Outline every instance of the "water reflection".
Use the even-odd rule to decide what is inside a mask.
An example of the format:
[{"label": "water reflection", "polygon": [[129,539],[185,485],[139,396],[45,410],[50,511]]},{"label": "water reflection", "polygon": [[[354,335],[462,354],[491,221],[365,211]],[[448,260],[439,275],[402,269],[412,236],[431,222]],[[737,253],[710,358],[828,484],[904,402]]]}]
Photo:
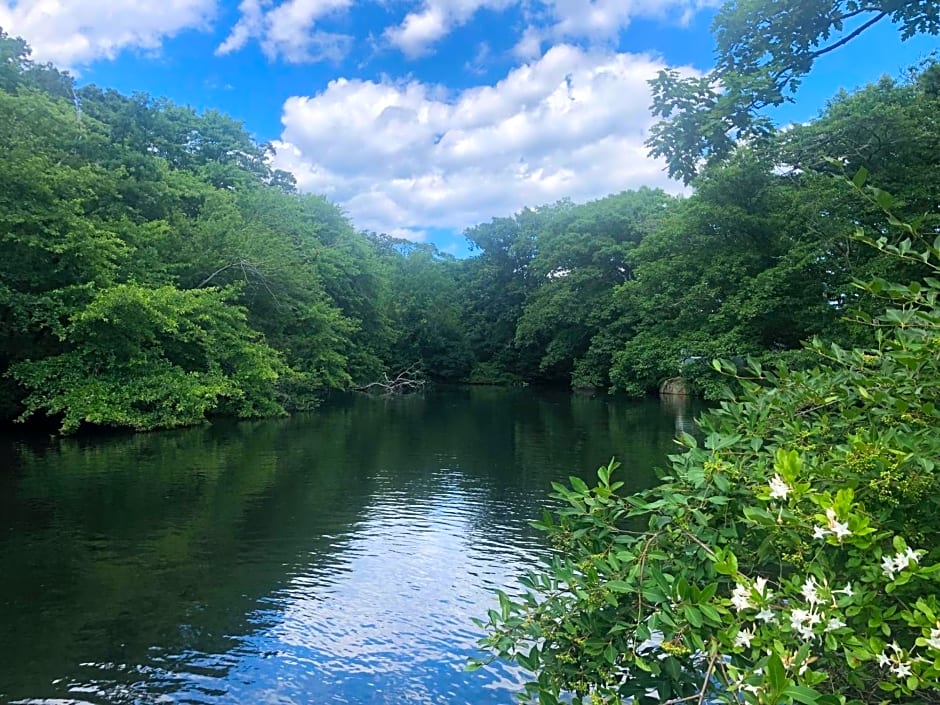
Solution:
[{"label": "water reflection", "polygon": [[661,406],[674,416],[674,426],[676,434],[686,433],[691,435],[696,433],[697,429],[696,422],[696,416],[701,410],[701,403],[685,394],[668,394],[661,397]]},{"label": "water reflection", "polygon": [[267,703],[508,703],[516,676],[507,668],[468,674],[462,670],[478,636],[470,620],[492,606],[491,588],[507,584],[543,550],[528,522],[545,503],[550,481],[574,473],[586,475],[614,454],[625,462],[624,477],[637,488],[652,482],[650,467],[672,451],[676,412],[656,402],[629,404],[567,395],[486,389],[454,389],[390,402],[359,397],[339,400],[317,414],[276,421],[229,424],[176,432],[81,440],[0,440],[0,540],[0,700],[17,702],[134,703]]}]

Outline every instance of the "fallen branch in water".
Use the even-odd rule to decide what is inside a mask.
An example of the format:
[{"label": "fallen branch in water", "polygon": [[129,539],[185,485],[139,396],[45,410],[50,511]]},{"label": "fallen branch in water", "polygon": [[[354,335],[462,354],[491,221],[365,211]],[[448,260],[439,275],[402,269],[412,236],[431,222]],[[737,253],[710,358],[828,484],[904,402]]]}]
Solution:
[{"label": "fallen branch in water", "polygon": [[367,393],[378,393],[386,395],[404,394],[419,391],[425,387],[427,381],[415,364],[407,369],[400,372],[395,377],[390,377],[387,373],[383,374],[383,379],[365,385],[354,387],[355,391]]}]

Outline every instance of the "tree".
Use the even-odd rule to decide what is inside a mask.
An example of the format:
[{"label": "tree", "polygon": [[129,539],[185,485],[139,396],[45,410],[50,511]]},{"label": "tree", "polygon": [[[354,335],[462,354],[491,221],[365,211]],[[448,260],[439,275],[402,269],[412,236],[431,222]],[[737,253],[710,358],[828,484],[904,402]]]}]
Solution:
[{"label": "tree", "polygon": [[[702,362],[715,357],[743,356],[796,347],[814,321],[808,314],[826,303],[820,284],[808,271],[795,272],[791,282],[779,278],[764,296],[760,278],[779,265],[795,244],[786,219],[797,200],[786,181],[773,174],[767,161],[752,152],[742,151],[726,165],[709,169],[700,179],[698,192],[679,205],[654,233],[645,239],[630,255],[635,277],[617,290],[631,333],[614,353],[611,376],[615,386],[636,396],[655,389],[663,379],[682,373],[700,386],[707,386],[710,376]],[[829,323],[835,318],[834,311],[826,318]],[[799,299],[789,298],[798,291]]]},{"label": "tree", "polygon": [[[199,113],[164,100],[89,87],[74,92],[69,76],[30,61],[27,44],[0,33],[0,241],[5,255],[0,263],[0,408],[4,418],[51,415],[69,432],[82,423],[149,428],[195,423],[210,414],[260,415],[313,406],[327,390],[344,388],[383,371],[390,354],[387,283],[370,240],[355,231],[340,210],[319,197],[294,194],[290,177],[269,168],[270,145],[256,143],[239,122],[216,112]],[[153,350],[133,346],[109,327],[123,322],[139,341],[152,341]],[[134,302],[142,309],[137,319],[128,312]],[[196,317],[195,321],[177,321],[174,314]],[[209,341],[220,349],[212,351],[199,348]]]},{"label": "tree", "polygon": [[566,209],[571,204],[563,203],[556,206],[523,210],[512,218],[497,218],[469,229],[465,233],[473,248],[481,252],[464,266],[463,299],[470,335],[470,341],[477,364],[474,374],[474,381],[489,382],[536,377],[538,368],[538,355],[523,356],[514,344],[517,324],[528,297],[539,284],[530,268],[538,235],[545,222],[551,219],[557,211]]},{"label": "tree", "polygon": [[[742,393],[701,418],[703,443],[684,435],[685,452],[672,458],[659,486],[635,496],[619,495],[614,463],[600,469],[596,488],[576,478],[554,488],[563,508],[539,523],[557,549],[541,568],[524,578],[519,595],[499,594],[500,609],[490,610],[484,646],[535,674],[526,692],[543,703],[559,703],[567,692],[595,703],[660,702],[792,703],[838,705],[899,701],[934,703],[940,686],[940,601],[935,588],[940,569],[940,527],[936,504],[940,491],[937,395],[940,391],[940,278],[902,285],[875,279],[866,288],[889,303],[882,315],[859,319],[876,332],[872,347],[851,350],[815,342],[810,347],[820,364],[806,371],[752,365],[741,380]],[[871,188],[866,195],[888,209],[894,237],[858,234],[881,252],[924,263],[940,274],[940,240],[896,218],[885,192]],[[722,364],[726,374],[738,374],[732,365]]]},{"label": "tree", "polygon": [[226,293],[214,290],[181,291],[169,286],[153,289],[132,285],[117,285],[97,293],[88,305],[73,313],[61,333],[64,351],[41,359],[20,361],[12,366],[9,374],[27,389],[22,419],[40,413],[60,419],[61,432],[75,432],[82,423],[150,430],[204,422],[209,414],[227,414],[244,418],[284,413],[277,399],[275,382],[290,371],[247,324],[243,310],[228,304]]},{"label": "tree", "polygon": [[653,114],[663,120],[653,127],[648,144],[652,155],[665,158],[670,175],[690,182],[700,169],[700,162],[711,163],[725,159],[738,141],[764,137],[773,131],[770,121],[759,110],[789,101],[817,59],[843,46],[877,23],[888,21],[896,24],[904,40],[920,33],[935,35],[940,31],[940,9],[935,2],[920,0],[732,0],[723,5],[712,26],[717,42],[715,68],[703,77],[682,77],[675,70],[662,71],[653,82]]},{"label": "tree", "polygon": [[[713,395],[722,385],[706,362],[714,357],[751,355],[767,363],[783,359],[796,366],[808,362],[800,342],[816,335],[848,347],[866,343],[870,333],[843,320],[847,309],[860,308],[872,314],[881,304],[854,284],[879,275],[898,282],[927,275],[922,263],[903,261],[860,245],[851,235],[852,227],[883,228],[883,214],[877,205],[862,198],[848,182],[834,176],[866,169],[870,185],[897,194],[899,218],[916,218],[933,211],[940,195],[937,191],[937,96],[928,89],[935,68],[930,65],[902,83],[884,79],[855,93],[837,95],[816,120],[778,134],[758,145],[741,146],[723,162],[705,167],[696,180],[697,192],[682,202],[630,255],[635,278],[619,287],[614,298],[621,312],[611,375],[614,385],[632,394],[646,394],[665,378],[680,374]],[[936,215],[928,215],[923,227],[935,227]]]},{"label": "tree", "polygon": [[561,210],[539,230],[536,240],[536,254],[529,267],[538,284],[528,297],[516,327],[514,342],[517,347],[534,349],[540,354],[539,369],[544,376],[580,387],[607,388],[612,350],[610,337],[601,334],[608,331],[618,312],[612,300],[616,287],[634,278],[630,255],[643,239],[658,229],[674,200],[660,190],[639,189]]},{"label": "tree", "polygon": [[458,278],[458,262],[451,257],[438,252],[433,245],[408,243],[399,240],[390,264],[390,288],[396,293],[392,308],[393,325],[397,333],[389,366],[396,371],[416,368],[432,379],[455,381],[466,380],[471,370],[473,359],[466,331],[460,316],[462,310]]},{"label": "tree", "polygon": [[50,64],[37,64],[30,58],[31,49],[22,38],[10,36],[0,27],[0,89],[9,93],[33,89],[61,98],[74,99],[75,95],[72,79],[66,72],[61,72]]}]

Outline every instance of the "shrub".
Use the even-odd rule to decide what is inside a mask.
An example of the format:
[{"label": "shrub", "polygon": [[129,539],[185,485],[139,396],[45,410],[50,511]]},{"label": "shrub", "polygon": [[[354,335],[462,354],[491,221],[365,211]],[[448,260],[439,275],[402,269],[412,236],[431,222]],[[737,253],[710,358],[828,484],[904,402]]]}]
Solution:
[{"label": "shrub", "polygon": [[[615,478],[616,462],[600,469],[595,488],[576,478],[554,488],[565,507],[538,522],[555,549],[542,568],[524,577],[518,597],[499,592],[499,608],[490,611],[483,644],[495,656],[510,659],[536,675],[525,691],[543,703],[554,703],[572,693],[593,703],[652,702],[819,703],[940,702],[940,607],[935,588],[940,565],[940,489],[936,464],[940,458],[940,335],[940,279],[930,277],[907,286],[875,280],[863,288],[890,301],[883,315],[861,320],[874,331],[870,348],[849,350],[815,341],[806,346],[818,359],[817,366],[795,372],[782,364],[767,370],[754,361],[743,374],[727,363],[715,364],[738,381],[740,392],[700,419],[701,441],[686,435],[658,487],[629,497]],[[915,224],[902,223],[888,215],[904,236],[893,246],[884,237],[870,243],[885,252],[940,268],[940,238],[926,243]],[[871,189],[866,195],[890,212],[890,197]]]}]

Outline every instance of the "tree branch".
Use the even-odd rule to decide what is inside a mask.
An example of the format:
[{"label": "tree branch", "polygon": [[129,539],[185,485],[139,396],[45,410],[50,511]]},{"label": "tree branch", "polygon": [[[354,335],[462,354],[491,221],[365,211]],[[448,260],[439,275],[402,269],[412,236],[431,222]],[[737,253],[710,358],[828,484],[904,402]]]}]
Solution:
[{"label": "tree branch", "polygon": [[832,51],[844,45],[853,39],[888,15],[884,10],[874,17],[861,25],[844,37],[828,46],[815,52],[810,53],[810,58],[814,60],[819,57]]},{"label": "tree branch", "polygon": [[400,372],[394,377],[390,377],[387,373],[383,375],[383,379],[365,385],[354,387],[354,391],[365,392],[380,391],[385,395],[403,394],[423,389],[426,384],[426,380],[421,374],[416,363],[410,367]]}]

